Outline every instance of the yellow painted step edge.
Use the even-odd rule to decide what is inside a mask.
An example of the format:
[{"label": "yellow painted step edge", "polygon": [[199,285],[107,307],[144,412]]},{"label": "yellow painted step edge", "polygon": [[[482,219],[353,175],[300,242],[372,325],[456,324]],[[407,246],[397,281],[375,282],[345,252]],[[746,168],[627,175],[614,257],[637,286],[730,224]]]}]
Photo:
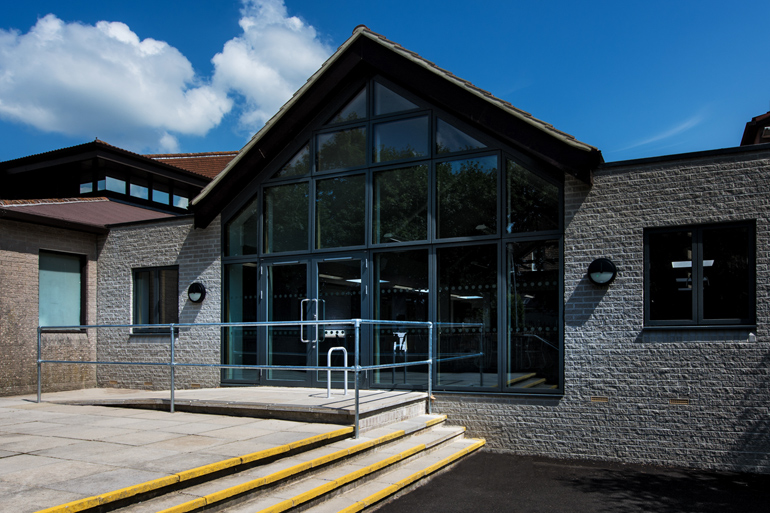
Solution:
[{"label": "yellow painted step edge", "polygon": [[[334,461],[342,459],[346,456],[355,454],[371,447],[383,444],[406,435],[405,430],[397,430],[374,439],[359,443],[347,449],[342,449],[333,453],[300,463],[291,467],[251,481],[206,495],[201,498],[205,501],[204,505],[208,506],[245,492],[251,491],[265,485],[287,478],[314,467]],[[385,464],[381,461],[371,466],[373,471],[393,463],[414,453],[416,448],[426,449],[423,443],[414,448],[391,457],[384,461],[389,463]],[[191,511],[201,506],[191,504],[195,500],[167,509],[159,511],[158,513],[183,513]],[[267,508],[264,512],[278,513],[294,506],[293,500],[289,500]],[[429,422],[433,425],[444,420],[447,416],[443,416],[437,419],[431,419],[425,423]],[[360,475],[366,475],[367,472]]]},{"label": "yellow painted step edge", "polygon": [[460,458],[477,450],[484,446],[486,442],[484,439],[478,439],[475,443],[445,458],[425,469],[415,473],[347,507],[337,513],[356,513],[370,506],[395,493],[418,480],[433,473],[454,462]]},{"label": "yellow painted step edge", "polygon": [[[427,448],[425,444],[419,444],[390,457],[363,468],[350,473],[335,480],[325,483],[291,498],[281,503],[259,511],[256,513],[278,513],[297,506],[331,491],[359,478],[396,463],[413,455],[423,451]],[[286,506],[287,501],[290,504]]]},{"label": "yellow painted step edge", "polygon": [[[51,507],[39,511],[36,513],[76,513],[140,494],[152,491],[184,481],[209,474],[245,463],[250,463],[301,447],[329,439],[348,435],[354,432],[354,427],[345,427],[332,431],[312,436],[295,442],[206,465],[135,485]],[[182,513],[183,509],[174,509],[174,513]]]}]

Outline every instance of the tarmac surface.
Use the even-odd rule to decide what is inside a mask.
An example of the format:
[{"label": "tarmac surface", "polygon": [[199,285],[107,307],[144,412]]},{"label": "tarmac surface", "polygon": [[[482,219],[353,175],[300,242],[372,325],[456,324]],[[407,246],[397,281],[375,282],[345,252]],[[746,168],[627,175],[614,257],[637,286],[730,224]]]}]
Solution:
[{"label": "tarmac surface", "polygon": [[378,509],[378,513],[423,513],[430,512],[453,513],[484,512],[539,513],[574,513],[578,512],[621,513],[651,512],[662,513],[767,513],[770,509],[770,475],[699,471],[682,469],[530,457],[479,451],[461,461],[450,470],[433,478],[430,482]]}]

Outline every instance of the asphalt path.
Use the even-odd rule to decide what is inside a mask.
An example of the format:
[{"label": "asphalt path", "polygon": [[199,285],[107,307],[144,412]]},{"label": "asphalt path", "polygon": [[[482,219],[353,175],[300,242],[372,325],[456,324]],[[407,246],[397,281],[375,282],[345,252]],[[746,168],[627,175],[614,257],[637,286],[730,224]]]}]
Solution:
[{"label": "asphalt path", "polygon": [[451,470],[435,477],[428,483],[380,508],[377,513],[446,513],[463,512],[567,513],[584,512],[617,513],[653,512],[660,513],[733,513],[770,512],[770,475],[703,471],[661,467],[527,457],[481,451],[464,459]]}]

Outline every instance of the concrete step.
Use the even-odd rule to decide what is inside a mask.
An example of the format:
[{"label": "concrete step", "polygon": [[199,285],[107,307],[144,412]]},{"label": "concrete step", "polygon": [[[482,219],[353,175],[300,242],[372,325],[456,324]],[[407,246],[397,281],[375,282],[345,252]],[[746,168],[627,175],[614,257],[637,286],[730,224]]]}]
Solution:
[{"label": "concrete step", "polygon": [[341,508],[355,507],[354,511],[360,510],[407,487],[483,445],[483,442],[463,439],[464,428],[453,426],[442,426],[410,438],[393,443],[362,458],[349,461],[344,464],[317,472],[293,484],[277,487],[237,504],[230,505],[221,510],[230,513],[274,513],[286,511],[337,511]]},{"label": "concrete step", "polygon": [[[309,513],[351,513],[361,511],[405,493],[419,486],[429,477],[439,471],[448,469],[461,458],[481,448],[485,444],[485,440],[461,438],[450,442],[434,452],[415,459],[397,469],[384,472],[360,486],[340,494],[324,502],[304,510]],[[237,513],[234,509],[231,513]]]},{"label": "concrete step", "polygon": [[[393,442],[418,435],[443,422],[446,417],[439,415],[421,415],[411,419],[367,431],[357,440],[349,438],[334,441],[327,437],[329,443],[319,444],[303,452],[272,450],[270,457],[260,458],[251,457],[248,467],[232,468],[233,472],[225,473],[189,471],[190,479],[185,483],[153,488],[154,483],[139,485],[134,489],[146,489],[153,493],[137,493],[127,496],[122,489],[110,494],[116,507],[109,507],[113,511],[139,513],[164,511],[169,513],[195,511],[205,507],[207,511],[243,498],[257,491],[268,489],[294,481],[318,468],[325,468],[382,447]],[[95,511],[106,504],[102,501],[99,505],[76,504],[66,504],[49,511]]]}]

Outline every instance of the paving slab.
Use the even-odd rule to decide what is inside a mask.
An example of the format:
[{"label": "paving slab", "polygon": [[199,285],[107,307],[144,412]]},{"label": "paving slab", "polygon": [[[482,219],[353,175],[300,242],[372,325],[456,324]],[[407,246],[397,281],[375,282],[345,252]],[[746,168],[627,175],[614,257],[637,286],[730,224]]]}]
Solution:
[{"label": "paving slab", "polygon": [[[354,408],[353,397],[335,396],[327,399],[324,390],[246,387],[242,388],[177,391],[177,399],[202,406],[221,404],[235,405],[239,416],[212,414],[206,408],[193,412],[140,409],[144,401],[159,401],[145,407],[165,408],[161,402],[168,399],[168,392],[109,389],[93,389],[43,394],[43,402],[37,404],[35,396],[0,397],[0,510],[26,513],[129,486],[336,430],[341,427],[337,424],[300,422],[275,418],[253,418],[250,407],[257,413],[288,408],[303,409],[314,412],[340,410],[350,414]],[[375,412],[385,405],[424,399],[425,394],[396,392],[391,395],[381,391],[364,391],[361,412]],[[283,463],[276,463],[253,469],[246,478],[253,479],[254,474],[277,470]]]}]

